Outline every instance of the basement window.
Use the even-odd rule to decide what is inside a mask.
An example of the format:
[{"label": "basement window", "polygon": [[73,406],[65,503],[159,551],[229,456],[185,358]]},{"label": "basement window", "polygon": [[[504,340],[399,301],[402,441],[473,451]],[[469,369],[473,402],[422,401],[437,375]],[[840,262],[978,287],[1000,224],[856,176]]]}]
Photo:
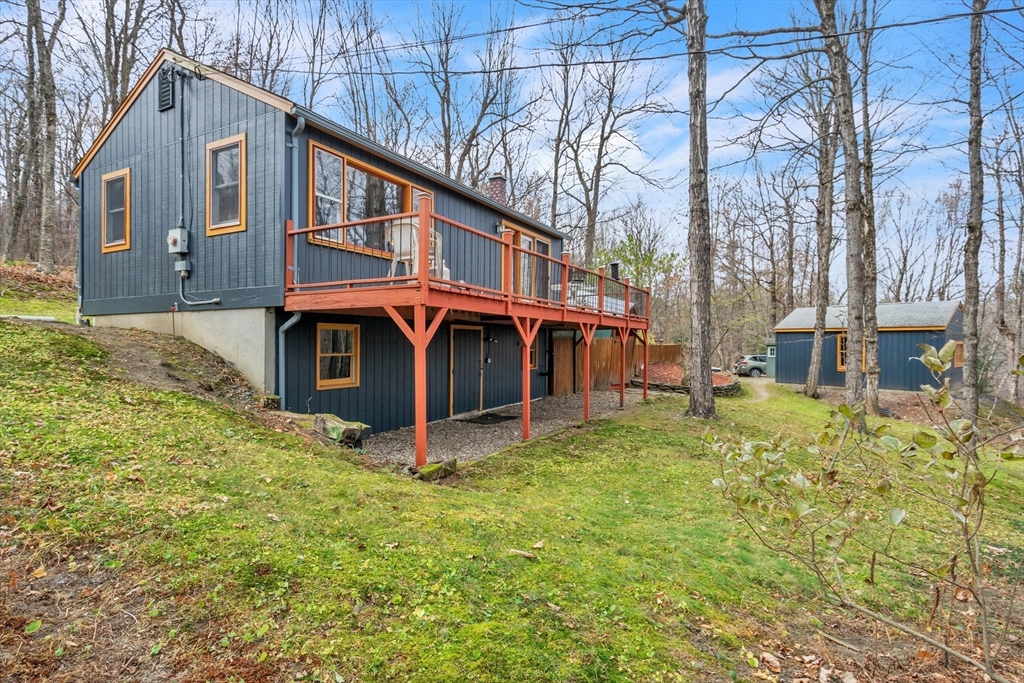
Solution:
[{"label": "basement window", "polygon": [[360,342],[360,329],[358,325],[321,323],[317,325],[317,374],[316,389],[321,390],[354,387],[359,386]]},{"label": "basement window", "polygon": [[206,185],[206,232],[207,236],[244,231],[246,227],[246,138],[245,133],[207,144]]},{"label": "basement window", "polygon": [[534,369],[538,368],[539,362],[539,336],[534,338],[534,340],[530,348],[529,359],[529,363],[530,369]]},{"label": "basement window", "polygon": [[102,253],[108,253],[130,249],[130,167],[103,175],[101,179],[101,209]]}]

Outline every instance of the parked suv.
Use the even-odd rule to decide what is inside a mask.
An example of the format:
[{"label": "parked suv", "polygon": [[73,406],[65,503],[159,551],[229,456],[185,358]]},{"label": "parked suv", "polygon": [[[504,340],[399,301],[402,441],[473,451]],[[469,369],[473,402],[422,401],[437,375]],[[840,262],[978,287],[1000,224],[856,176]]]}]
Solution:
[{"label": "parked suv", "polygon": [[767,374],[767,355],[745,355],[734,365],[733,372],[738,375],[748,375],[753,378],[757,378]]}]

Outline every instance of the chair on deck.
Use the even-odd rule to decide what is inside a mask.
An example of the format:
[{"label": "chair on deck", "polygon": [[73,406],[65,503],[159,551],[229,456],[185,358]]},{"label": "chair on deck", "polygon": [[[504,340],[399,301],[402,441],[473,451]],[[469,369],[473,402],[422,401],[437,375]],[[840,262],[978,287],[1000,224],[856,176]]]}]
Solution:
[{"label": "chair on deck", "polygon": [[[406,274],[416,275],[418,271],[418,244],[419,228],[417,217],[392,221],[385,231],[386,240],[392,245],[392,261],[388,277],[394,277],[399,262],[405,263]],[[431,230],[430,274],[435,277],[441,277],[446,280],[450,278],[450,272],[442,260],[443,248],[443,242],[442,235],[436,231]]]}]

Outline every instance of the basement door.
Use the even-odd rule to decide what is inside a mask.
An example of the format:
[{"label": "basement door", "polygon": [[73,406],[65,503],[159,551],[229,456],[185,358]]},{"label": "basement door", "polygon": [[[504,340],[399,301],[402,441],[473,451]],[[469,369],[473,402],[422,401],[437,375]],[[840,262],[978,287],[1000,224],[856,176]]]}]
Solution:
[{"label": "basement door", "polygon": [[483,406],[483,327],[453,325],[451,329],[450,358],[450,407],[449,414],[453,415],[482,410]]}]

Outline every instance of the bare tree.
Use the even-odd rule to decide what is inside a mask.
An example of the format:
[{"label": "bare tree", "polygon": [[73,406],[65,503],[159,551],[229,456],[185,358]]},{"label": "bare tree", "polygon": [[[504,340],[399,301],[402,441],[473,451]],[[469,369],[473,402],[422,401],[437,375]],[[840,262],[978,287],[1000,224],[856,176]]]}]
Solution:
[{"label": "bare tree", "polygon": [[4,227],[3,238],[0,244],[0,262],[13,259],[15,243],[23,219],[32,181],[35,175],[38,156],[39,135],[38,88],[36,72],[36,49],[33,23],[27,21],[23,31],[25,46],[25,75],[19,88],[21,98],[10,100],[11,108],[15,113],[12,119],[17,125],[10,129],[14,136],[11,158],[7,166],[9,170],[6,174],[10,209]]},{"label": "bare tree", "polygon": [[862,236],[863,232],[863,200],[859,144],[854,113],[852,89],[846,48],[839,35],[836,19],[836,0],[814,0],[821,20],[821,28],[829,61],[835,97],[838,126],[842,143],[844,165],[847,286],[847,324],[845,372],[846,401],[850,406],[859,403],[861,396],[862,345],[864,338],[864,269]]},{"label": "bare tree", "polygon": [[55,188],[56,182],[55,163],[57,140],[57,123],[56,88],[53,69],[52,56],[66,12],[66,0],[59,0],[51,22],[49,36],[47,36],[38,0],[27,0],[28,22],[32,27],[38,64],[38,90],[44,124],[44,133],[41,150],[41,198],[40,243],[37,270],[47,273],[55,272],[53,242],[56,223]]},{"label": "bare tree", "polygon": [[983,117],[981,105],[983,14],[987,6],[987,0],[973,0],[970,28],[970,49],[969,53],[970,75],[969,87],[970,91],[968,108],[970,121],[968,140],[968,165],[970,181],[970,200],[966,228],[966,241],[964,251],[964,281],[965,285],[964,324],[963,385],[965,391],[964,410],[969,419],[976,419],[978,412],[978,384],[979,310],[980,302],[979,257],[983,231],[984,185],[984,169],[981,157]]},{"label": "bare tree", "polygon": [[[861,58],[860,80],[863,158],[863,232],[862,236],[864,336],[864,347],[866,376],[865,407],[869,415],[880,415],[879,394],[879,384],[880,368],[878,355],[877,289],[876,223],[875,219],[873,146],[869,84],[871,44],[873,33],[868,25],[874,25],[877,14],[877,3],[873,0],[866,0],[862,0],[860,21],[862,30],[858,35]],[[852,372],[847,364],[847,376]]]}]

